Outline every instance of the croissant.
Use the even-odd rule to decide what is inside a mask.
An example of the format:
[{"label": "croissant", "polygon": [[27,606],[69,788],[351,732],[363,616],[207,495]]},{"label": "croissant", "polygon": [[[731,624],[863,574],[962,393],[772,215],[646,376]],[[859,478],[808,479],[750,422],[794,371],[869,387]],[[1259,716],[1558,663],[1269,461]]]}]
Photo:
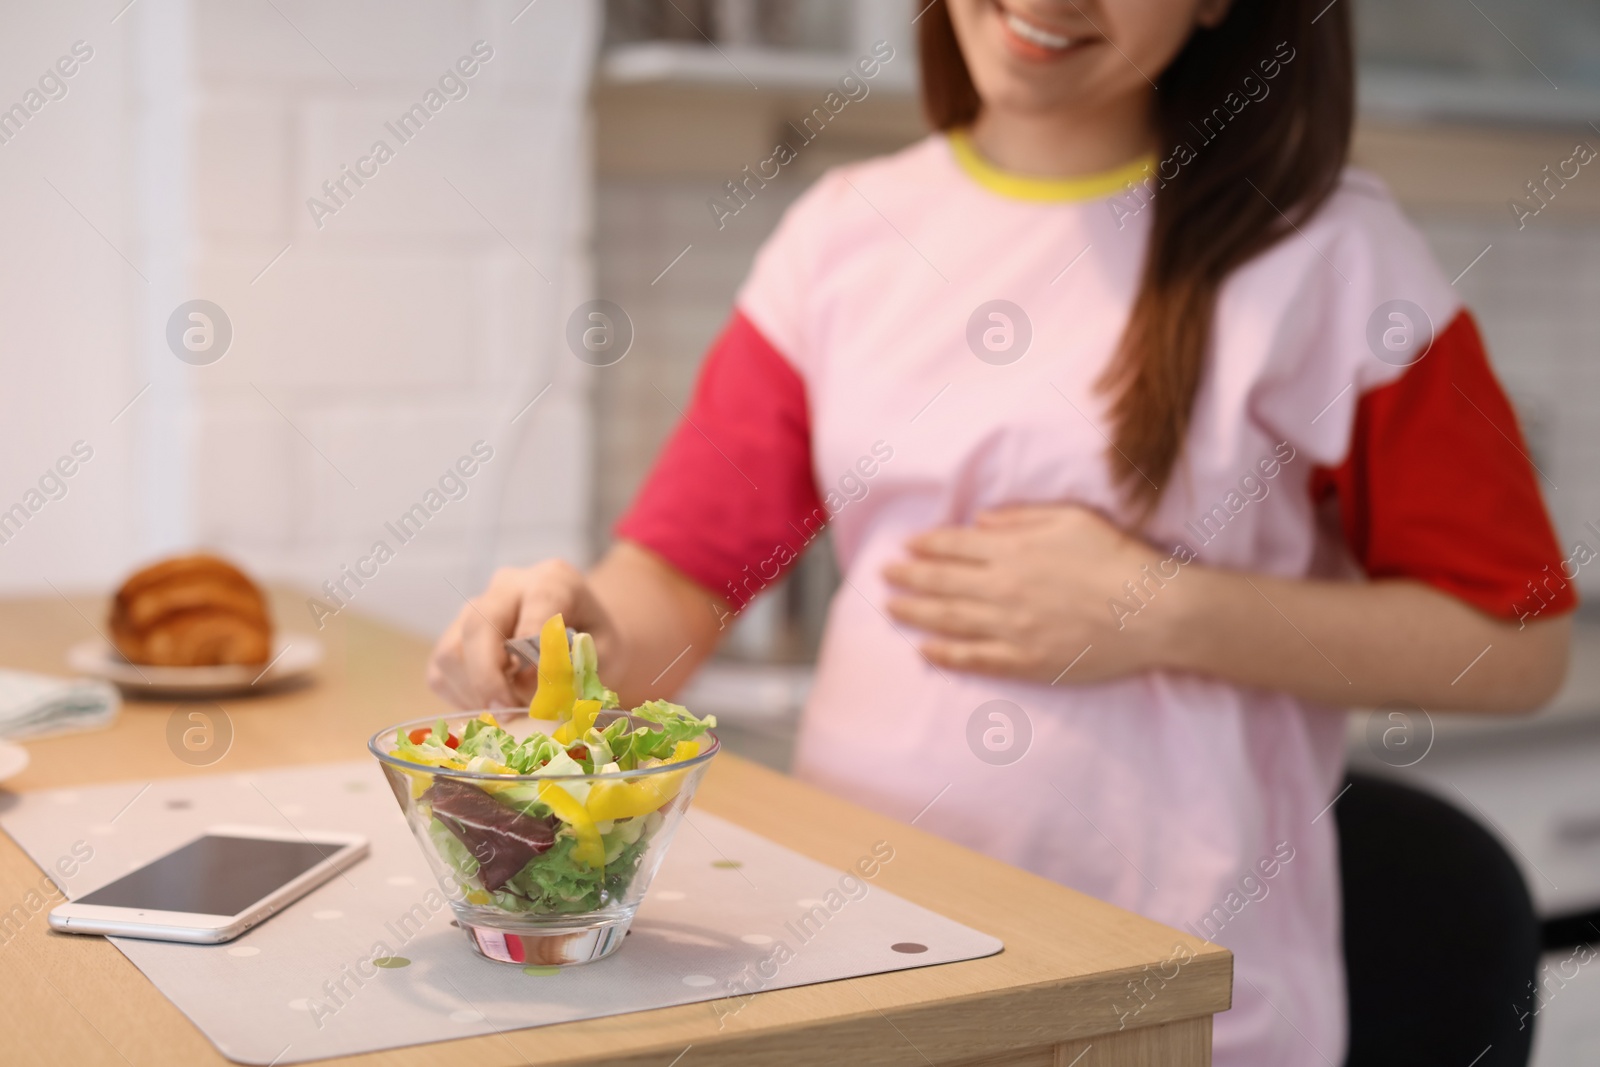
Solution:
[{"label": "croissant", "polygon": [[165,560],[132,574],[115,594],[110,619],[111,637],[118,651],[131,663],[158,666],[262,665],[268,661],[272,645],[272,626],[262,592],[245,574],[229,563],[211,555],[198,554]]}]

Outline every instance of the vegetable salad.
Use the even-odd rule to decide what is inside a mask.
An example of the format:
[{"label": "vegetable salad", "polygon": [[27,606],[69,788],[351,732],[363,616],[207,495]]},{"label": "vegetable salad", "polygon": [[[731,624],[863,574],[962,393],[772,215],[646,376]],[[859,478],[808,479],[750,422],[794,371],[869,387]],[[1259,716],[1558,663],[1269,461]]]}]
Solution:
[{"label": "vegetable salad", "polygon": [[622,896],[689,769],[626,777],[621,772],[661,769],[696,758],[715,717],[695,718],[685,707],[663,700],[648,701],[624,713],[615,694],[600,683],[593,639],[583,632],[569,638],[559,613],[541,627],[537,690],[528,711],[532,719],[557,723],[549,734],[536,732],[518,740],[487,712],[464,724],[457,736],[442,718],[433,727],[397,732],[391,756],[417,765],[507,777],[507,781],[461,779],[410,770],[412,796],[437,852],[453,870],[467,902],[519,913],[558,914],[593,911]]}]

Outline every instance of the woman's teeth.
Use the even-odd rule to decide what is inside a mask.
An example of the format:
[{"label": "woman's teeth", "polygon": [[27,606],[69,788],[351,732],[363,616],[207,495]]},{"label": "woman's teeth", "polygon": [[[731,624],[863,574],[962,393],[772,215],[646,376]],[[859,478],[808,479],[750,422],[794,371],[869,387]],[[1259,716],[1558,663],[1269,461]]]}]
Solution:
[{"label": "woman's teeth", "polygon": [[1042,47],[1057,50],[1065,49],[1072,43],[1069,37],[1048,32],[1028,22],[1009,12],[1005,12],[1004,16],[1007,25],[1012,31],[1025,40]]}]

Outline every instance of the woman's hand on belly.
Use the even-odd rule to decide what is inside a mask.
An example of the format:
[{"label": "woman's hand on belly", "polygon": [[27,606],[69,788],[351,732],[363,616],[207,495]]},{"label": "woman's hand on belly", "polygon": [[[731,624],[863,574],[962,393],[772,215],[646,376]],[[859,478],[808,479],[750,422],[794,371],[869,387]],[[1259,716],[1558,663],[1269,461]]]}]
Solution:
[{"label": "woman's hand on belly", "polygon": [[[1155,620],[1160,610],[1133,613],[1126,582],[1153,588],[1146,577],[1163,561],[1156,549],[1122,531],[1094,511],[1074,504],[1009,508],[979,514],[973,526],[935,528],[906,542],[907,558],[888,565],[883,573],[895,592],[887,606],[891,616],[930,634],[920,647],[927,659],[940,666],[1048,683],[1104,681],[1157,666]],[[1159,608],[1158,594],[1150,597],[1149,607]]]},{"label": "woman's hand on belly", "polygon": [[1439,710],[1524,711],[1539,707],[1555,693],[1566,671],[1570,620],[1563,616],[1526,624],[1493,616],[1417,580],[1330,581],[1245,574],[1187,563],[1180,578],[1158,552],[1081,506],[1049,504],[980,514],[972,527],[933,529],[906,542],[908,558],[884,569],[894,591],[887,610],[897,619],[928,632],[921,652],[935,665],[1047,683],[1090,683],[1157,669],[1197,672],[1229,683],[1279,691],[1334,707],[1372,707],[1399,700]]}]

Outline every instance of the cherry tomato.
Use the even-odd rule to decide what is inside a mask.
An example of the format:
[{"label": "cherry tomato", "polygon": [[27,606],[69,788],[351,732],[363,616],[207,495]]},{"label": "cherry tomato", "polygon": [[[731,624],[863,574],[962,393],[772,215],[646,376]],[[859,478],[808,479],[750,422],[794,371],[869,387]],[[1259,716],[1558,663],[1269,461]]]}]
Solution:
[{"label": "cherry tomato", "polygon": [[[431,727],[418,727],[410,732],[408,736],[410,743],[417,745],[424,744],[434,731]],[[446,746],[453,749],[459,746],[460,740],[453,734],[447,734]]]},{"label": "cherry tomato", "polygon": [[588,751],[586,746],[579,744],[567,750],[567,754],[575,760],[581,761],[588,758]]}]

